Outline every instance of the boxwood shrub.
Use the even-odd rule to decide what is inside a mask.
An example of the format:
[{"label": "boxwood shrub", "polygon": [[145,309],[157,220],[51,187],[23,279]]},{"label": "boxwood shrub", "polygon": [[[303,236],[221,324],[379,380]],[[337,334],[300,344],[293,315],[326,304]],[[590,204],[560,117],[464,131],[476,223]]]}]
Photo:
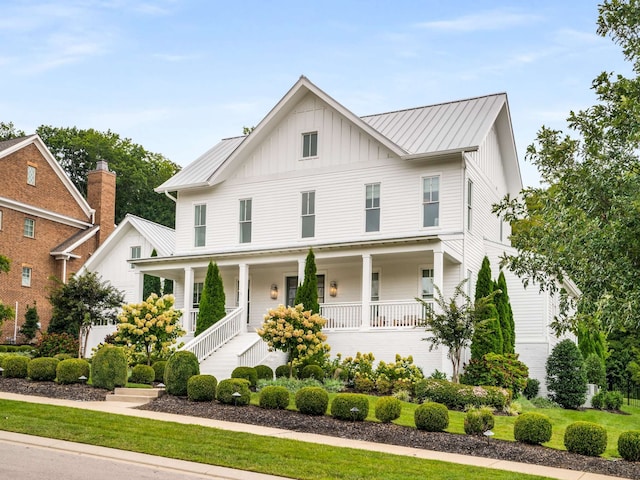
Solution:
[{"label": "boxwood shrub", "polygon": [[390,396],[380,397],[375,404],[375,417],[383,423],[389,423],[399,418],[401,414],[402,405],[400,399]]},{"label": "boxwood shrub", "polygon": [[147,365],[141,364],[133,366],[129,380],[131,383],[146,384],[151,385],[156,378],[156,373],[153,367]]},{"label": "boxwood shrub", "polygon": [[155,375],[154,381],[157,382],[164,382],[164,374],[167,362],[168,361],[162,360],[161,361],[157,361],[152,364],[152,368],[154,369]]},{"label": "boxwood shrub", "polygon": [[444,404],[447,408],[461,410],[469,405],[477,407],[485,406],[489,406],[497,410],[502,410],[510,404],[512,396],[510,390],[499,387],[483,386],[474,386],[458,384],[442,380],[428,378],[419,380],[415,384],[415,396],[417,402],[431,401]]},{"label": "boxwood shrub", "polygon": [[[218,401],[224,404],[235,405],[247,405],[250,403],[251,393],[249,386],[249,381],[243,378],[231,378],[220,381],[217,387],[216,397]],[[233,397],[236,392],[241,395]]]},{"label": "boxwood shrub", "polygon": [[618,452],[623,459],[636,462],[640,460],[640,429],[635,431],[628,431],[621,433],[618,439],[618,445],[617,443]]},{"label": "boxwood shrub", "polygon": [[605,428],[600,425],[590,422],[578,421],[566,426],[564,437],[564,445],[569,452],[590,456],[599,456],[606,450],[607,442],[607,433]]},{"label": "boxwood shrub", "polygon": [[367,418],[369,410],[369,403],[368,398],[366,395],[354,393],[338,393],[331,403],[330,412],[333,417],[343,420],[363,421]]},{"label": "boxwood shrub", "polygon": [[491,408],[485,406],[479,408],[473,407],[468,410],[465,416],[464,423],[464,430],[467,435],[481,435],[495,427],[495,421]]},{"label": "boxwood shrub", "polygon": [[[281,365],[276,368],[275,373],[276,378],[284,377],[288,378],[289,377],[290,369],[289,365]],[[294,377],[295,375],[295,369],[294,371]]]},{"label": "boxwood shrub", "polygon": [[288,407],[290,400],[290,392],[284,386],[280,386],[270,385],[272,386],[267,386],[261,389],[259,395],[259,403],[260,407],[268,409],[285,409]]},{"label": "boxwood shrub", "polygon": [[425,402],[417,407],[414,413],[414,422],[417,429],[433,432],[438,432],[443,431],[449,426],[449,417],[447,407],[443,404],[435,402]]},{"label": "boxwood shrub", "polygon": [[28,376],[31,380],[38,381],[54,381],[56,377],[56,368],[59,361],[58,359],[50,357],[40,357],[31,360],[28,365]]},{"label": "boxwood shrub", "polygon": [[552,434],[552,425],[548,416],[534,412],[527,412],[517,417],[514,423],[514,437],[516,441],[531,444],[541,444],[550,441]]},{"label": "boxwood shrub", "polygon": [[90,363],[83,359],[73,358],[63,360],[58,363],[56,369],[56,383],[64,384],[82,383],[87,381],[83,380],[79,377],[84,377],[88,379],[90,375]]},{"label": "boxwood shrub", "polygon": [[28,374],[28,365],[30,361],[28,357],[16,355],[10,355],[5,358],[3,364],[4,371],[2,375],[6,378],[27,378]]},{"label": "boxwood shrub", "polygon": [[591,400],[591,402],[592,408],[596,409],[601,410],[603,409],[605,404],[604,401],[606,392],[603,390],[601,390],[593,396]]},{"label": "boxwood shrub", "polygon": [[323,415],[326,413],[329,402],[329,396],[326,390],[320,387],[304,387],[296,392],[295,399],[296,408],[297,408],[299,412],[310,415]]},{"label": "boxwood shrub", "polygon": [[256,386],[258,378],[256,369],[253,367],[243,366],[239,366],[234,369],[231,374],[231,378],[242,378],[248,380],[252,388]]},{"label": "boxwood shrub", "polygon": [[530,400],[538,396],[540,385],[540,381],[534,378],[528,378],[527,381],[526,386],[523,391],[524,397]]},{"label": "boxwood shrub", "polygon": [[92,358],[92,382],[94,387],[112,390],[116,387],[122,387],[126,385],[128,377],[128,366],[126,354],[123,348],[107,344],[101,347]]},{"label": "boxwood shrub", "polygon": [[608,410],[620,410],[624,401],[624,398],[621,392],[615,391],[608,391],[604,396],[604,407]]},{"label": "boxwood shrub", "polygon": [[176,396],[187,396],[187,384],[188,380],[191,376],[200,374],[199,363],[195,354],[188,351],[177,351],[171,355],[165,367],[164,378],[164,382],[167,393]]},{"label": "boxwood shrub", "polygon": [[321,381],[325,378],[325,374],[324,370],[318,365],[307,365],[301,370],[300,376],[302,379],[311,378]]},{"label": "boxwood shrub", "polygon": [[214,375],[200,374],[198,375],[194,375],[189,378],[187,382],[187,395],[189,401],[199,402],[212,401],[216,398],[217,380]]},{"label": "boxwood shrub", "polygon": [[254,367],[258,376],[258,380],[273,380],[274,376],[274,372],[272,368],[267,365],[258,365]]}]

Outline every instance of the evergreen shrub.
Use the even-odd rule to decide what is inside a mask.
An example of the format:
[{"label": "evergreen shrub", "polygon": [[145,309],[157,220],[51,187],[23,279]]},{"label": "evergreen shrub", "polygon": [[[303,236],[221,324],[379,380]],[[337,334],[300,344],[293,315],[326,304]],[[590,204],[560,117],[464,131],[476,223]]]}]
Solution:
[{"label": "evergreen shrub", "polygon": [[58,359],[49,357],[39,357],[31,360],[28,365],[28,376],[31,380],[38,381],[54,381],[56,377],[56,368],[59,361]]},{"label": "evergreen shrub", "polygon": [[527,412],[517,417],[514,423],[514,437],[516,441],[531,444],[540,444],[548,442],[551,438],[552,434],[552,425],[548,416],[534,412]]},{"label": "evergreen shrub", "polygon": [[417,407],[414,413],[414,421],[417,429],[433,432],[438,432],[443,431],[449,426],[449,417],[447,407],[443,404],[435,402],[425,402]]},{"label": "evergreen shrub", "polygon": [[90,377],[90,363],[84,359],[72,358],[62,360],[57,364],[56,371],[56,382],[62,384],[84,383],[86,380],[81,380],[80,377],[84,377],[87,379]]},{"label": "evergreen shrub", "polygon": [[154,368],[150,366],[142,364],[138,364],[132,368],[131,375],[129,381],[132,383],[144,384],[151,385],[155,379],[156,375]]},{"label": "evergreen shrub", "polygon": [[79,349],[79,342],[77,338],[67,333],[43,333],[36,345],[36,356],[41,357],[51,357],[60,353],[64,353],[77,356]]},{"label": "evergreen shrub", "polygon": [[523,391],[523,395],[530,400],[538,396],[540,385],[540,381],[534,378],[528,378],[526,386]]},{"label": "evergreen shrub", "polygon": [[636,462],[640,461],[640,429],[635,431],[628,431],[621,433],[618,439],[618,445],[617,443],[618,452],[623,459]]},{"label": "evergreen shrub", "polygon": [[465,368],[463,375],[461,375],[460,382],[469,385],[496,386],[510,389],[515,398],[526,388],[528,377],[528,367],[518,359],[518,354],[512,353],[500,354],[492,353],[488,353],[479,359],[471,359]]},{"label": "evergreen shrub", "polygon": [[287,378],[289,377],[290,369],[289,365],[281,365],[276,368],[275,373],[276,378],[286,377]]},{"label": "evergreen shrub", "polygon": [[278,409],[283,410],[288,407],[290,399],[290,394],[288,390],[282,386],[270,385],[272,386],[267,386],[261,389],[259,395],[259,403],[260,407],[268,409]]},{"label": "evergreen shrub", "polygon": [[53,358],[55,358],[59,360],[60,361],[68,359],[78,358],[77,357],[68,353],[59,353],[53,356]]},{"label": "evergreen shrub", "polygon": [[164,378],[165,389],[168,394],[176,396],[187,396],[187,384],[188,380],[191,376],[200,374],[199,365],[196,355],[188,351],[177,351],[171,355],[165,367]]},{"label": "evergreen shrub", "polygon": [[466,413],[464,421],[464,430],[467,435],[481,435],[495,427],[495,422],[492,410],[488,407],[482,407],[478,408],[472,407]]},{"label": "evergreen shrub", "polygon": [[110,345],[103,345],[95,354],[92,359],[92,382],[94,387],[112,390],[116,387],[122,387],[126,385],[128,377],[128,366],[126,354],[123,348]]},{"label": "evergreen shrub", "polygon": [[4,370],[3,375],[6,378],[27,378],[28,374],[28,367],[30,360],[28,357],[16,355],[12,355],[5,358],[3,365]]},{"label": "evergreen shrub", "polygon": [[329,402],[329,397],[327,391],[320,387],[304,387],[296,392],[295,399],[296,407],[300,413],[319,416],[326,413]]},{"label": "evergreen shrub", "polygon": [[253,367],[243,366],[239,366],[234,369],[231,374],[231,378],[241,378],[245,379],[249,381],[250,387],[255,387],[257,383],[258,377],[256,369]]},{"label": "evergreen shrub", "polygon": [[606,387],[606,370],[604,361],[600,357],[599,355],[592,353],[586,357],[584,364],[584,368],[588,383],[597,385],[601,387]]},{"label": "evergreen shrub", "polygon": [[[251,393],[249,386],[249,381],[243,378],[229,378],[221,381],[218,385],[216,393],[216,397],[218,401],[224,404],[235,405],[247,405],[250,403]],[[240,393],[240,396],[233,397],[235,392]]]},{"label": "evergreen shrub", "polygon": [[301,371],[300,378],[304,379],[307,378],[314,378],[317,380],[322,381],[325,375],[324,369],[318,365],[306,365]]},{"label": "evergreen shrub", "polygon": [[154,369],[155,375],[154,381],[157,382],[164,382],[164,374],[167,362],[166,360],[159,360],[161,361],[157,361],[152,364],[152,368]]},{"label": "evergreen shrub", "polygon": [[578,348],[574,342],[568,339],[565,339],[557,344],[553,349],[546,362],[547,385],[550,394],[550,398],[564,408],[569,409],[575,409],[581,406],[586,400],[587,380],[583,365],[583,358]]},{"label": "evergreen shrub", "polygon": [[608,391],[604,396],[604,407],[608,410],[620,410],[623,404],[624,398],[621,392],[615,391]]},{"label": "evergreen shrub", "polygon": [[447,408],[460,410],[469,405],[478,407],[484,405],[489,406],[497,410],[504,410],[511,402],[511,391],[500,387],[463,385],[442,380],[428,379],[421,379],[416,382],[414,386],[415,397],[417,402],[423,402],[427,400],[444,404]]},{"label": "evergreen shrub", "polygon": [[273,380],[274,376],[274,372],[272,368],[266,365],[258,365],[254,367],[258,376],[258,380]]},{"label": "evergreen shrub", "polygon": [[604,409],[605,405],[604,399],[607,392],[603,390],[601,390],[593,396],[591,400],[591,402],[592,408],[600,410]]},{"label": "evergreen shrub", "polygon": [[564,445],[569,452],[590,456],[598,456],[605,452],[607,444],[607,433],[605,428],[595,423],[582,421],[578,421],[566,426],[564,437]]},{"label": "evergreen shrub", "polygon": [[367,418],[369,410],[369,403],[368,398],[366,395],[354,393],[338,393],[331,403],[330,412],[333,417],[343,420],[363,421]]},{"label": "evergreen shrub", "polygon": [[383,423],[389,423],[399,418],[401,414],[402,404],[398,398],[390,396],[386,396],[384,397],[380,397],[375,404],[375,417]]},{"label": "evergreen shrub", "polygon": [[217,385],[218,383],[214,375],[201,374],[190,376],[187,382],[187,396],[190,401],[198,402],[213,401],[216,396]]}]

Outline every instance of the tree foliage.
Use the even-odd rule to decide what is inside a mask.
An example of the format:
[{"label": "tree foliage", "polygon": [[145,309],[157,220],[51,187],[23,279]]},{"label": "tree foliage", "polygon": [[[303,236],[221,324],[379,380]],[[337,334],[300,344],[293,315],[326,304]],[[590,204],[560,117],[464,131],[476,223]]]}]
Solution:
[{"label": "tree foliage", "polygon": [[[161,281],[160,277],[144,274],[143,281],[143,298],[147,298],[153,293],[159,296],[163,295]],[[151,257],[157,257],[157,252],[154,248],[151,253]]]},{"label": "tree foliage", "polygon": [[24,336],[27,341],[30,342],[34,339],[40,327],[39,316],[37,310],[36,302],[34,302],[33,306],[27,305],[25,315],[25,321],[20,329],[20,334]]},{"label": "tree foliage", "polygon": [[319,313],[318,292],[317,273],[315,261],[315,256],[312,249],[309,249],[305,262],[304,280],[301,286],[297,289],[295,299],[294,301],[295,305],[302,304],[305,310],[309,310],[313,313]]},{"label": "tree foliage", "polygon": [[0,122],[0,141],[3,141],[21,137],[26,136],[25,132],[16,128],[13,122]]},{"label": "tree foliage", "polygon": [[587,381],[583,358],[578,348],[574,342],[567,338],[556,345],[547,359],[546,366],[546,380],[550,398],[564,408],[575,409],[581,406],[586,401]]},{"label": "tree foliage", "polygon": [[495,295],[495,304],[499,317],[501,330],[503,337],[503,353],[507,354],[511,354],[515,353],[515,324],[505,276],[503,271],[501,271],[495,289],[500,291]]},{"label": "tree foliage", "polygon": [[[4,321],[13,317],[14,313],[13,309],[9,306],[3,304],[0,298],[0,327]],[[0,273],[8,273],[10,269],[10,259],[5,256],[0,255]],[[3,124],[0,123],[1,128]]]},{"label": "tree foliage", "polygon": [[226,316],[225,304],[226,300],[224,290],[222,278],[217,264],[210,262],[208,266],[200,302],[195,334],[197,336]]},{"label": "tree foliage", "polygon": [[598,100],[596,104],[584,110],[570,113],[568,119],[569,134],[542,126],[536,140],[527,150],[527,159],[537,166],[545,186],[524,190],[518,199],[506,198],[494,209],[512,224],[511,242],[517,249],[517,254],[504,256],[503,262],[527,284],[536,283],[542,290],[558,291],[557,283],[569,278],[573,280],[582,293],[576,304],[577,315],[568,315],[566,310],[554,327],[558,333],[575,329],[579,322],[593,323],[593,329],[609,332],[620,324],[628,326],[637,325],[640,306],[640,244],[637,240],[640,233],[640,167],[638,156],[640,141],[640,44],[638,37],[640,21],[638,0],[606,0],[599,6],[598,35],[611,37],[621,48],[633,69],[632,79],[604,71],[591,83]]},{"label": "tree foliage", "polygon": [[[491,301],[480,306],[476,307],[476,317],[479,324],[475,327],[471,345],[471,355],[473,359],[480,360],[485,354],[490,353],[502,354],[504,350],[504,345],[500,319],[496,305]],[[476,301],[491,295],[494,291],[494,285],[491,276],[490,260],[485,256],[477,278],[475,294]]]}]

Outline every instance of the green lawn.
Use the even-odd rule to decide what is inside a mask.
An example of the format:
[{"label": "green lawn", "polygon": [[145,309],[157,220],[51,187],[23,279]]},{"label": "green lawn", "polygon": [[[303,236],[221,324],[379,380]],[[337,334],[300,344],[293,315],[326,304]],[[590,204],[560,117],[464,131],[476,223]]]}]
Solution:
[{"label": "green lawn", "polygon": [[[0,429],[4,430],[126,450],[301,479],[375,479],[394,480],[424,478],[459,480],[473,479],[508,480],[532,480],[546,477],[522,475],[504,471],[459,465],[395,455],[329,446],[227,431],[212,428],[90,411],[79,409],[5,400],[0,400]],[[310,430],[313,421],[310,416]]]}]

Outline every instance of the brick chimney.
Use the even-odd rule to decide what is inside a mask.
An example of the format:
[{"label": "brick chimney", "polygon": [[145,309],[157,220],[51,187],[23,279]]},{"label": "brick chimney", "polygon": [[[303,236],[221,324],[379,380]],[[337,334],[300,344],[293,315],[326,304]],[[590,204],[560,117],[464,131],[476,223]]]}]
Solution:
[{"label": "brick chimney", "polygon": [[101,226],[97,237],[99,247],[115,228],[115,205],[116,183],[116,174],[108,170],[108,163],[102,160],[98,160],[95,170],[89,172],[87,178],[87,201],[91,207],[95,210],[95,220],[93,224]]}]

